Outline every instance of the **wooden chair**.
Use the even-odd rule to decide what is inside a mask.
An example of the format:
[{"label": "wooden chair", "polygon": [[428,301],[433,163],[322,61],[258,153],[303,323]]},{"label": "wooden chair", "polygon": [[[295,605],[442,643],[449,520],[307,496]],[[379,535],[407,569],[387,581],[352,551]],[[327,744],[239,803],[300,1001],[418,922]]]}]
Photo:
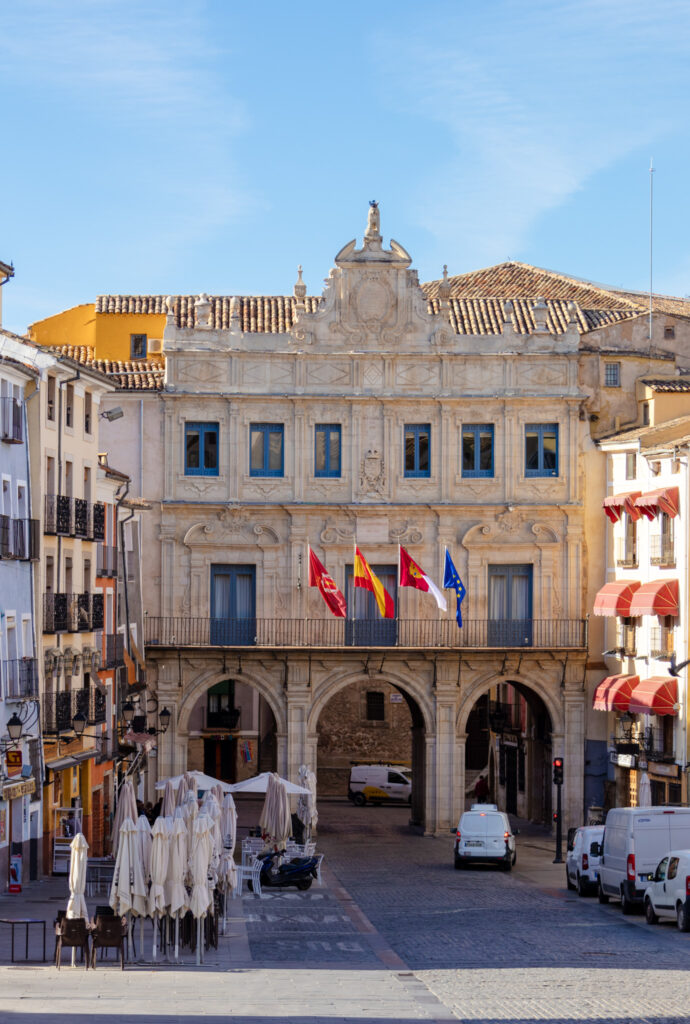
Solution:
[{"label": "wooden chair", "polygon": [[126,929],[122,918],[114,915],[98,916],[95,921],[95,926],[91,934],[91,967],[95,969],[96,959],[96,953],[98,949],[114,948],[120,950],[121,970],[124,970]]},{"label": "wooden chair", "polygon": [[86,969],[89,965],[89,951],[87,921],[83,918],[70,919],[64,916],[57,925],[56,966],[60,970],[62,947],[81,949]]}]

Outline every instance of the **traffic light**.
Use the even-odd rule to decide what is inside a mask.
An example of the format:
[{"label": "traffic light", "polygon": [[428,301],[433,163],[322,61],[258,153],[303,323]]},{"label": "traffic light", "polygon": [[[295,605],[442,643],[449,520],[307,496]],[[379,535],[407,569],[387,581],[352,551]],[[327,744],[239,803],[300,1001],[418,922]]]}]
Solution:
[{"label": "traffic light", "polygon": [[553,783],[556,785],[562,785],[563,781],[563,757],[557,757],[553,759]]}]

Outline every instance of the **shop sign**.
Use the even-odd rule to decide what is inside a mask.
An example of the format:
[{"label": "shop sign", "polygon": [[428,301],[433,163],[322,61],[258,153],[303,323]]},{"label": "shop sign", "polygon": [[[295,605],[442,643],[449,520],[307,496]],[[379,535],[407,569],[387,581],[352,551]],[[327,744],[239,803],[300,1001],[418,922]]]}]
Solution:
[{"label": "shop sign", "polygon": [[22,766],[22,754],[21,750],[8,750],[6,753],[6,761],[7,775],[11,777],[21,774]]},{"label": "shop sign", "polygon": [[509,734],[503,734],[503,745],[509,747],[519,747],[519,739],[517,736]]},{"label": "shop sign", "polygon": [[403,703],[403,698],[402,694],[396,693],[391,693],[389,699],[391,704],[396,703]]},{"label": "shop sign", "polygon": [[2,792],[2,798],[5,800],[12,800],[35,792],[35,778],[25,780],[4,786]]},{"label": "shop sign", "polygon": [[648,769],[651,774],[666,778],[677,778],[679,765],[675,764],[655,763],[649,762]]},{"label": "shop sign", "polygon": [[635,768],[636,764],[636,755],[630,754],[619,753],[616,751],[610,751],[610,760],[612,764],[629,769]]}]

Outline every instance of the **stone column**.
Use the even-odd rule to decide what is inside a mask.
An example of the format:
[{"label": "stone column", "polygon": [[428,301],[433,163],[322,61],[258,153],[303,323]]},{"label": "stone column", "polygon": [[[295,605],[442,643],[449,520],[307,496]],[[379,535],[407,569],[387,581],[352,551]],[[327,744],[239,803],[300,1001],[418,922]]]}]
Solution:
[{"label": "stone column", "polygon": [[[311,695],[309,658],[302,656],[291,656],[288,661],[287,684],[287,726],[285,770],[290,781],[297,782],[300,765],[306,761],[310,750],[310,745],[307,741],[307,724]],[[292,801],[296,807],[296,797]]]},{"label": "stone column", "polygon": [[458,696],[457,677],[457,657],[437,658],[436,667],[435,713],[436,723],[436,739],[434,773],[434,803],[427,808],[427,825],[434,833],[447,834],[451,826],[457,823],[455,816],[458,800],[457,790],[460,783],[464,781],[464,761],[459,765],[457,760],[458,754],[456,731],[456,712]]},{"label": "stone column", "polygon": [[[571,689],[567,683],[564,697],[565,711],[565,740],[562,749],[564,760],[564,780],[562,797],[563,801],[564,835],[568,827],[582,825],[584,821],[584,761],[585,739],[585,695],[581,687],[581,678],[577,683],[577,689]],[[582,666],[575,666],[582,674]],[[554,753],[558,752],[554,746]]]}]

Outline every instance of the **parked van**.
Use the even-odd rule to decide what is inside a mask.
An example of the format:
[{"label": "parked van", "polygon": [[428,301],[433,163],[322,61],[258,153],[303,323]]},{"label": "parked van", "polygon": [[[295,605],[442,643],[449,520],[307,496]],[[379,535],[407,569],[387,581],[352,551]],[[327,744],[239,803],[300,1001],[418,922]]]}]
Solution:
[{"label": "parked van", "polygon": [[605,823],[603,848],[599,869],[598,895],[600,903],[607,903],[611,897],[620,899],[624,915],[631,913],[635,905],[642,904],[649,876],[655,872],[658,864],[672,849],[690,848],[690,807],[663,807],[643,808],[614,808],[609,811]]},{"label": "parked van", "polygon": [[573,830],[573,835],[569,837],[568,847],[566,859],[566,881],[568,889],[577,889],[579,896],[593,895],[597,891],[600,856],[600,847],[603,839],[604,825],[598,826],[584,826]]},{"label": "parked van", "polygon": [[356,806],[363,806],[368,802],[375,804],[387,802],[402,802],[411,803],[412,788],[410,770],[404,766],[391,764],[383,765],[359,765],[351,767],[348,797]]},{"label": "parked van", "polygon": [[646,920],[650,924],[656,923],[659,918],[675,920],[679,930],[686,932],[690,929],[690,850],[673,850],[661,860],[648,884],[644,898]]},{"label": "parked van", "polygon": [[455,832],[454,857],[454,865],[457,870],[472,862],[486,862],[500,864],[504,870],[510,871],[516,860],[516,852],[514,834],[507,814],[498,810],[496,804],[474,804],[469,811],[463,812]]}]

